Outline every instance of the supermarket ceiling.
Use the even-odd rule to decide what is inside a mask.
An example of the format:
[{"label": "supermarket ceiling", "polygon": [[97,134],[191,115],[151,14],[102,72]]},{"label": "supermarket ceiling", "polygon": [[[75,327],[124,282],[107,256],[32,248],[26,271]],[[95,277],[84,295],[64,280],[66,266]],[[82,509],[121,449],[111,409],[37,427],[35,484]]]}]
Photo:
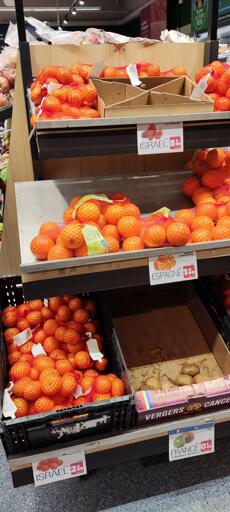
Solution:
[{"label": "supermarket ceiling", "polygon": [[[128,22],[138,16],[141,9],[154,1],[152,0],[81,0],[77,0],[75,4],[76,9],[72,13],[68,15],[68,20],[70,25],[101,25],[106,24],[120,25]],[[68,13],[69,9],[74,2],[70,0],[24,0],[25,17],[31,16],[40,20],[55,24],[57,23],[57,12],[61,20]],[[0,22],[7,22],[15,20],[14,0],[0,0]]]}]

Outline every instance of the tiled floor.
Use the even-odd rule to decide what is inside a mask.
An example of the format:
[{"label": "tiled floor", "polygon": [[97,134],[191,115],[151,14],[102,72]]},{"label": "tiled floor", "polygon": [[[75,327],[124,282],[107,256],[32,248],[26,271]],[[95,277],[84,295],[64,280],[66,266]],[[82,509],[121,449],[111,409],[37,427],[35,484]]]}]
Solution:
[{"label": "tiled floor", "polygon": [[230,512],[230,504],[230,441],[224,440],[218,443],[216,454],[194,458],[189,460],[144,467],[140,461],[131,462],[97,471],[86,478],[69,480],[35,489],[33,485],[13,489],[10,474],[2,447],[0,453],[0,494],[1,512],[97,512],[101,511],[108,512],[207,512],[214,510],[221,512]]}]

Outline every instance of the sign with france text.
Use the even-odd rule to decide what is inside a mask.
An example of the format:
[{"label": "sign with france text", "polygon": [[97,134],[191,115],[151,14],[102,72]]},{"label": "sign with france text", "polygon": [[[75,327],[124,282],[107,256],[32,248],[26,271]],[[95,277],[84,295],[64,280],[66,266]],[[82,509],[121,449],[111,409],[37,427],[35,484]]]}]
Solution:
[{"label": "sign with france text", "polygon": [[149,258],[149,265],[150,285],[157,285],[169,283],[173,283],[181,281],[186,281],[193,280],[198,278],[197,263],[196,252],[185,253],[173,254],[157,256]]},{"label": "sign with france text", "polygon": [[152,154],[173,153],[184,152],[183,127],[183,123],[179,122],[180,123],[157,123],[143,124],[137,125],[137,139],[138,155]]},{"label": "sign with france text", "polygon": [[213,453],[215,449],[214,423],[210,422],[192,427],[188,427],[176,430],[169,432],[169,461],[172,461]]},{"label": "sign with france text", "polygon": [[83,450],[79,450],[72,454],[61,454],[57,456],[55,455],[52,456],[52,452],[43,455],[40,460],[32,463],[33,474],[34,478],[35,486],[39,486],[58,481],[85,475],[87,472],[85,457],[85,454]]}]

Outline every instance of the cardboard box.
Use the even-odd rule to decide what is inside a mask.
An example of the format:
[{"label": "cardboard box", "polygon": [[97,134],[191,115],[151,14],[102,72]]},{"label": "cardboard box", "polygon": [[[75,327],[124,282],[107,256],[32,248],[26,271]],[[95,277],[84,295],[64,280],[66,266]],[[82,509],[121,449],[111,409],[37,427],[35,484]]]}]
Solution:
[{"label": "cardboard box", "polygon": [[188,77],[179,77],[145,91],[143,89],[134,87],[130,85],[117,82],[111,82],[94,79],[94,83],[97,88],[99,97],[98,102],[98,107],[101,117],[119,117],[136,116],[161,115],[207,112],[214,110],[214,102],[204,93],[200,100],[193,100],[190,97],[195,85]]},{"label": "cardboard box", "polygon": [[[230,353],[217,329],[199,298],[193,291],[193,287],[190,283],[167,288],[158,288],[157,295],[152,292],[132,294],[132,298],[129,302],[125,296],[122,305],[115,301],[110,304],[116,334],[119,340],[128,371],[128,377],[134,392],[139,424],[158,422],[182,415],[198,413],[214,408],[223,407],[230,402]],[[174,384],[178,376],[182,374],[185,364],[195,364],[201,373],[207,375],[207,381],[188,385],[178,387]],[[159,381],[161,389],[155,390],[148,389],[146,382],[151,377],[155,377]]]}]

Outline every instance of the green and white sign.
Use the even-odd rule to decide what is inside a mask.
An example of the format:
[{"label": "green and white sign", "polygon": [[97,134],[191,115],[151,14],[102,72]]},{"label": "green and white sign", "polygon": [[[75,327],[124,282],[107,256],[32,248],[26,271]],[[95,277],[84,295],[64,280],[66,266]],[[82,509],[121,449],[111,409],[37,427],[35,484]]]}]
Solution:
[{"label": "green and white sign", "polygon": [[191,22],[192,32],[197,32],[202,30],[206,30],[208,27],[209,11],[209,7],[210,3],[209,0],[192,0],[192,5]]}]

